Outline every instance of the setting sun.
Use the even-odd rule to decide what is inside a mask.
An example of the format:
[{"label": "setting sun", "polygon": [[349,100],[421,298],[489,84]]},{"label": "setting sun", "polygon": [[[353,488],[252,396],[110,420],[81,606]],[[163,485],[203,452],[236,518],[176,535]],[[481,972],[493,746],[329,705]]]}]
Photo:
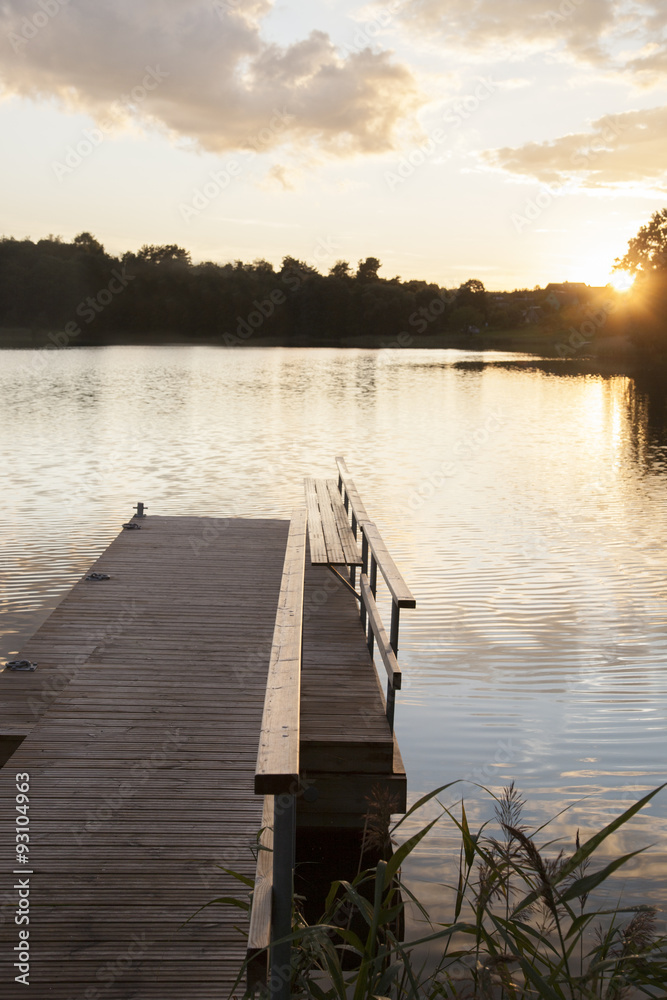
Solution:
[{"label": "setting sun", "polygon": [[609,283],[617,292],[626,292],[631,289],[636,278],[628,272],[622,270],[613,272],[609,279]]}]

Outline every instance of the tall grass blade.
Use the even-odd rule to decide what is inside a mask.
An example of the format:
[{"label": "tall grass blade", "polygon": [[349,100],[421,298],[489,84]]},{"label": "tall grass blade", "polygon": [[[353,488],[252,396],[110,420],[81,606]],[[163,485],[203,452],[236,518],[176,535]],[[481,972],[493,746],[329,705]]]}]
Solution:
[{"label": "tall grass blade", "polygon": [[604,869],[575,881],[563,894],[559,896],[559,902],[564,903],[588,894],[595,888],[604,881],[615,871],[624,865],[627,861],[643,852],[648,848],[642,848],[637,850],[612,861]]},{"label": "tall grass blade", "polygon": [[386,868],[385,877],[387,885],[391,881],[399,869],[404,860],[439,820],[441,817],[437,817],[420,831],[406,841],[395,851]]}]

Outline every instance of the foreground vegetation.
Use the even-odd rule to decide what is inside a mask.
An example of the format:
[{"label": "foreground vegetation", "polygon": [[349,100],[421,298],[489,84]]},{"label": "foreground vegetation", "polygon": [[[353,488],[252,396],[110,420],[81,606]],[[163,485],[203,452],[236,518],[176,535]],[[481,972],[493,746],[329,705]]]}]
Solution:
[{"label": "foreground vegetation", "polygon": [[[592,905],[595,892],[612,874],[642,851],[635,851],[594,867],[595,857],[605,840],[624,825],[665,786],[652,791],[582,844],[578,836],[570,852],[553,841],[537,842],[546,835],[544,826],[530,832],[522,820],[522,801],[512,784],[494,799],[495,831],[488,822],[471,832],[463,802],[456,812],[441,807],[460,835],[460,859],[457,883],[451,887],[452,911],[448,922],[434,923],[401,877],[401,865],[440,818],[435,819],[403,843],[392,856],[351,880],[333,882],[321,919],[308,926],[297,907],[294,919],[291,997],[319,1000],[424,1000],[428,998],[458,998],[462,1000],[585,1000],[667,996],[667,937],[657,935],[657,912],[652,906],[608,907]],[[400,941],[397,928],[406,899],[426,923],[429,932],[406,944]],[[382,803],[370,812],[370,836],[383,838]],[[420,800],[394,827],[392,833],[416,810],[450,786],[446,785]],[[438,955],[429,966],[423,957],[426,944]],[[245,969],[237,980],[237,997]]]}]

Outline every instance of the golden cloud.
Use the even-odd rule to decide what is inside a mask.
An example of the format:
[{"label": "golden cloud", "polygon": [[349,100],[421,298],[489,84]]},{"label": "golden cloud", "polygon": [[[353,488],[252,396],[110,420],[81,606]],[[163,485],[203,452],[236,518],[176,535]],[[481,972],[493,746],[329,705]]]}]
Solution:
[{"label": "golden cloud", "polygon": [[341,56],[326,33],[317,31],[286,47],[268,43],[262,36],[262,20],[272,7],[270,0],[80,0],[39,0],[17,0],[0,4],[0,31],[6,42],[0,77],[5,92],[35,99],[56,98],[66,106],[102,118],[142,120],[179,140],[190,140],[201,149],[218,153],[238,149],[304,148],[339,155],[382,152],[395,148],[398,125],[424,103],[411,71],[386,52],[373,52],[369,47]]},{"label": "golden cloud", "polygon": [[496,57],[519,60],[537,51],[545,52],[635,76],[641,83],[653,83],[667,72],[667,15],[661,7],[624,0],[471,0],[404,0],[396,13],[402,22],[418,34],[452,50],[461,50],[469,55],[493,53]]},{"label": "golden cloud", "polygon": [[549,142],[529,143],[519,147],[488,150],[481,155],[486,164],[513,174],[533,179],[546,184],[562,184],[574,181],[582,188],[620,188],[628,185],[663,189],[667,184],[667,107],[660,107],[608,115],[593,122],[590,131],[565,135]]}]

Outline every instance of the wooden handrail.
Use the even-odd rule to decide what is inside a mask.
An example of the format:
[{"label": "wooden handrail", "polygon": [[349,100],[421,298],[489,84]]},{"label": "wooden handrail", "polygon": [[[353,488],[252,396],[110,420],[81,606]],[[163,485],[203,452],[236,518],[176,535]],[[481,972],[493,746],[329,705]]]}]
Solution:
[{"label": "wooden handrail", "polygon": [[272,881],[269,892],[265,887],[260,893],[257,931],[265,931],[268,892],[271,904],[269,996],[274,1000],[290,1000],[290,981],[283,971],[290,968],[291,945],[289,939],[292,915],[296,797],[299,787],[300,697],[307,516],[306,508],[297,508],[292,513],[288,535],[270,659],[255,776],[255,793],[271,797],[273,806]]},{"label": "wooden handrail", "polygon": [[261,830],[259,839],[255,881],[252,898],[247,948],[247,984],[250,992],[258,985],[265,985],[267,981],[268,963],[268,953],[271,937],[271,926],[273,879],[273,829],[274,797],[266,794],[264,801]]},{"label": "wooden handrail", "polygon": [[303,606],[307,517],[305,508],[298,508],[292,511],[270,660],[255,776],[255,794],[297,793],[299,778],[300,695]]},{"label": "wooden handrail", "polygon": [[387,549],[385,542],[381,537],[376,525],[372,522],[367,522],[362,527],[363,534],[367,538],[369,547],[373,555],[396,604],[402,608],[416,608],[416,601],[395,564]]},{"label": "wooden handrail", "polygon": [[351,506],[352,512],[352,526],[356,536],[356,524],[362,524],[370,519],[356,487],[349,473],[343,456],[336,456],[336,462],[339,473],[339,480],[338,478],[339,489],[344,498],[346,509]]},{"label": "wooden handrail", "polygon": [[412,608],[416,607],[416,601],[390,555],[377,527],[368,514],[342,456],[337,456],[336,461],[339,472],[339,490],[349,501],[353,517],[353,529],[356,521],[362,533],[367,539],[378,566],[391,592],[393,600],[401,607]]},{"label": "wooden handrail", "polygon": [[[361,531],[362,551],[362,571],[360,577],[360,614],[362,625],[367,634],[368,651],[373,655],[373,644],[375,639],[388,676],[386,707],[387,718],[393,732],[395,692],[401,688],[401,676],[397,661],[400,608],[416,608],[416,601],[389,553],[376,525],[372,522],[350,475],[343,457],[337,455],[336,460],[339,473],[338,488],[343,498],[346,510],[351,516],[354,535]],[[389,639],[380,618],[376,602],[378,567],[390,592],[392,600],[390,634]],[[355,567],[350,565],[350,584],[355,586]]]},{"label": "wooden handrail", "polygon": [[366,574],[361,574],[360,581],[361,594],[367,611],[369,621],[377,643],[378,649],[387,673],[390,684],[394,690],[400,690],[402,678],[396,657],[391,647],[389,639],[380,617],[378,608]]}]

